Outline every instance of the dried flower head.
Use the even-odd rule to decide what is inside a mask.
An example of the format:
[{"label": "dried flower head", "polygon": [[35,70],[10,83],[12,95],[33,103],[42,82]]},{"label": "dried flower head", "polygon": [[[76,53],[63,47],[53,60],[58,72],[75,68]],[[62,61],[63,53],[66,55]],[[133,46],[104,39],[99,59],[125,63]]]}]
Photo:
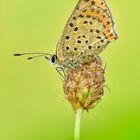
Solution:
[{"label": "dried flower head", "polygon": [[74,69],[70,69],[67,73],[67,74],[64,80],[64,90],[66,99],[67,99],[72,106],[74,110],[75,111],[76,111],[81,108],[84,110],[88,110],[94,108],[96,104],[100,101],[102,96],[103,96],[103,89],[105,80],[104,77],[104,70],[103,65],[101,59],[97,56],[94,61],[90,62],[91,63],[86,63]]}]

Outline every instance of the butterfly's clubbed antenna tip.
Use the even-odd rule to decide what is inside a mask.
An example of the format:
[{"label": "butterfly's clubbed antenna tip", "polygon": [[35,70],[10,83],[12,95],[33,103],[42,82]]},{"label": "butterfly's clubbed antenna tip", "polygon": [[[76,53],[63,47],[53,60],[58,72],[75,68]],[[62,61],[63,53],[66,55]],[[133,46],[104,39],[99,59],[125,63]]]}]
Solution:
[{"label": "butterfly's clubbed antenna tip", "polygon": [[28,57],[27,60],[29,60],[33,59],[33,57]]},{"label": "butterfly's clubbed antenna tip", "polygon": [[21,56],[23,54],[14,54],[14,56]]}]

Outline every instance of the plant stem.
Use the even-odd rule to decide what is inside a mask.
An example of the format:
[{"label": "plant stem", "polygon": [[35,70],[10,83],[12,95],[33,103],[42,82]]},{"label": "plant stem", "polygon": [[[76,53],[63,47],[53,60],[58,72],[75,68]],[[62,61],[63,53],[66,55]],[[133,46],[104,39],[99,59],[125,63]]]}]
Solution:
[{"label": "plant stem", "polygon": [[75,140],[80,140],[80,129],[81,115],[83,110],[81,109],[83,108],[79,109],[76,111],[75,118],[75,135],[74,133],[75,137],[74,135]]}]

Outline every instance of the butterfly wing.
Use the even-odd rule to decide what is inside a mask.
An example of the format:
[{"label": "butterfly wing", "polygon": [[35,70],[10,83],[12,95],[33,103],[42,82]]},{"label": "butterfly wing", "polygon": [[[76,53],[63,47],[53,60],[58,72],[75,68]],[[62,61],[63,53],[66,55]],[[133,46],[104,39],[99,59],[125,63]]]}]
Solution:
[{"label": "butterfly wing", "polygon": [[70,57],[74,59],[75,58],[81,56],[92,55],[96,55],[103,51],[107,44],[117,38],[117,35],[114,28],[114,23],[112,17],[112,16],[106,3],[104,0],[80,0],[77,5],[74,11],[70,17],[66,25],[60,41],[59,42],[57,48],[57,54],[59,61],[63,61],[68,58]]}]

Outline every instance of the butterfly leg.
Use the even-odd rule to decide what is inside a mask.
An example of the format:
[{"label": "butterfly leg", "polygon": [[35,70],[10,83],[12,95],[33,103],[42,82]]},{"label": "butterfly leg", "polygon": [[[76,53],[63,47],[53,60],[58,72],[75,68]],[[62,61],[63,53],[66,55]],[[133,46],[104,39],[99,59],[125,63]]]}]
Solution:
[{"label": "butterfly leg", "polygon": [[56,67],[56,71],[64,78],[66,76],[65,73],[64,69],[61,67]]},{"label": "butterfly leg", "polygon": [[107,67],[107,63],[105,63],[104,70],[105,73]]},{"label": "butterfly leg", "polygon": [[104,85],[103,87],[107,88],[109,92],[110,94],[111,92],[111,91],[108,85]]}]

